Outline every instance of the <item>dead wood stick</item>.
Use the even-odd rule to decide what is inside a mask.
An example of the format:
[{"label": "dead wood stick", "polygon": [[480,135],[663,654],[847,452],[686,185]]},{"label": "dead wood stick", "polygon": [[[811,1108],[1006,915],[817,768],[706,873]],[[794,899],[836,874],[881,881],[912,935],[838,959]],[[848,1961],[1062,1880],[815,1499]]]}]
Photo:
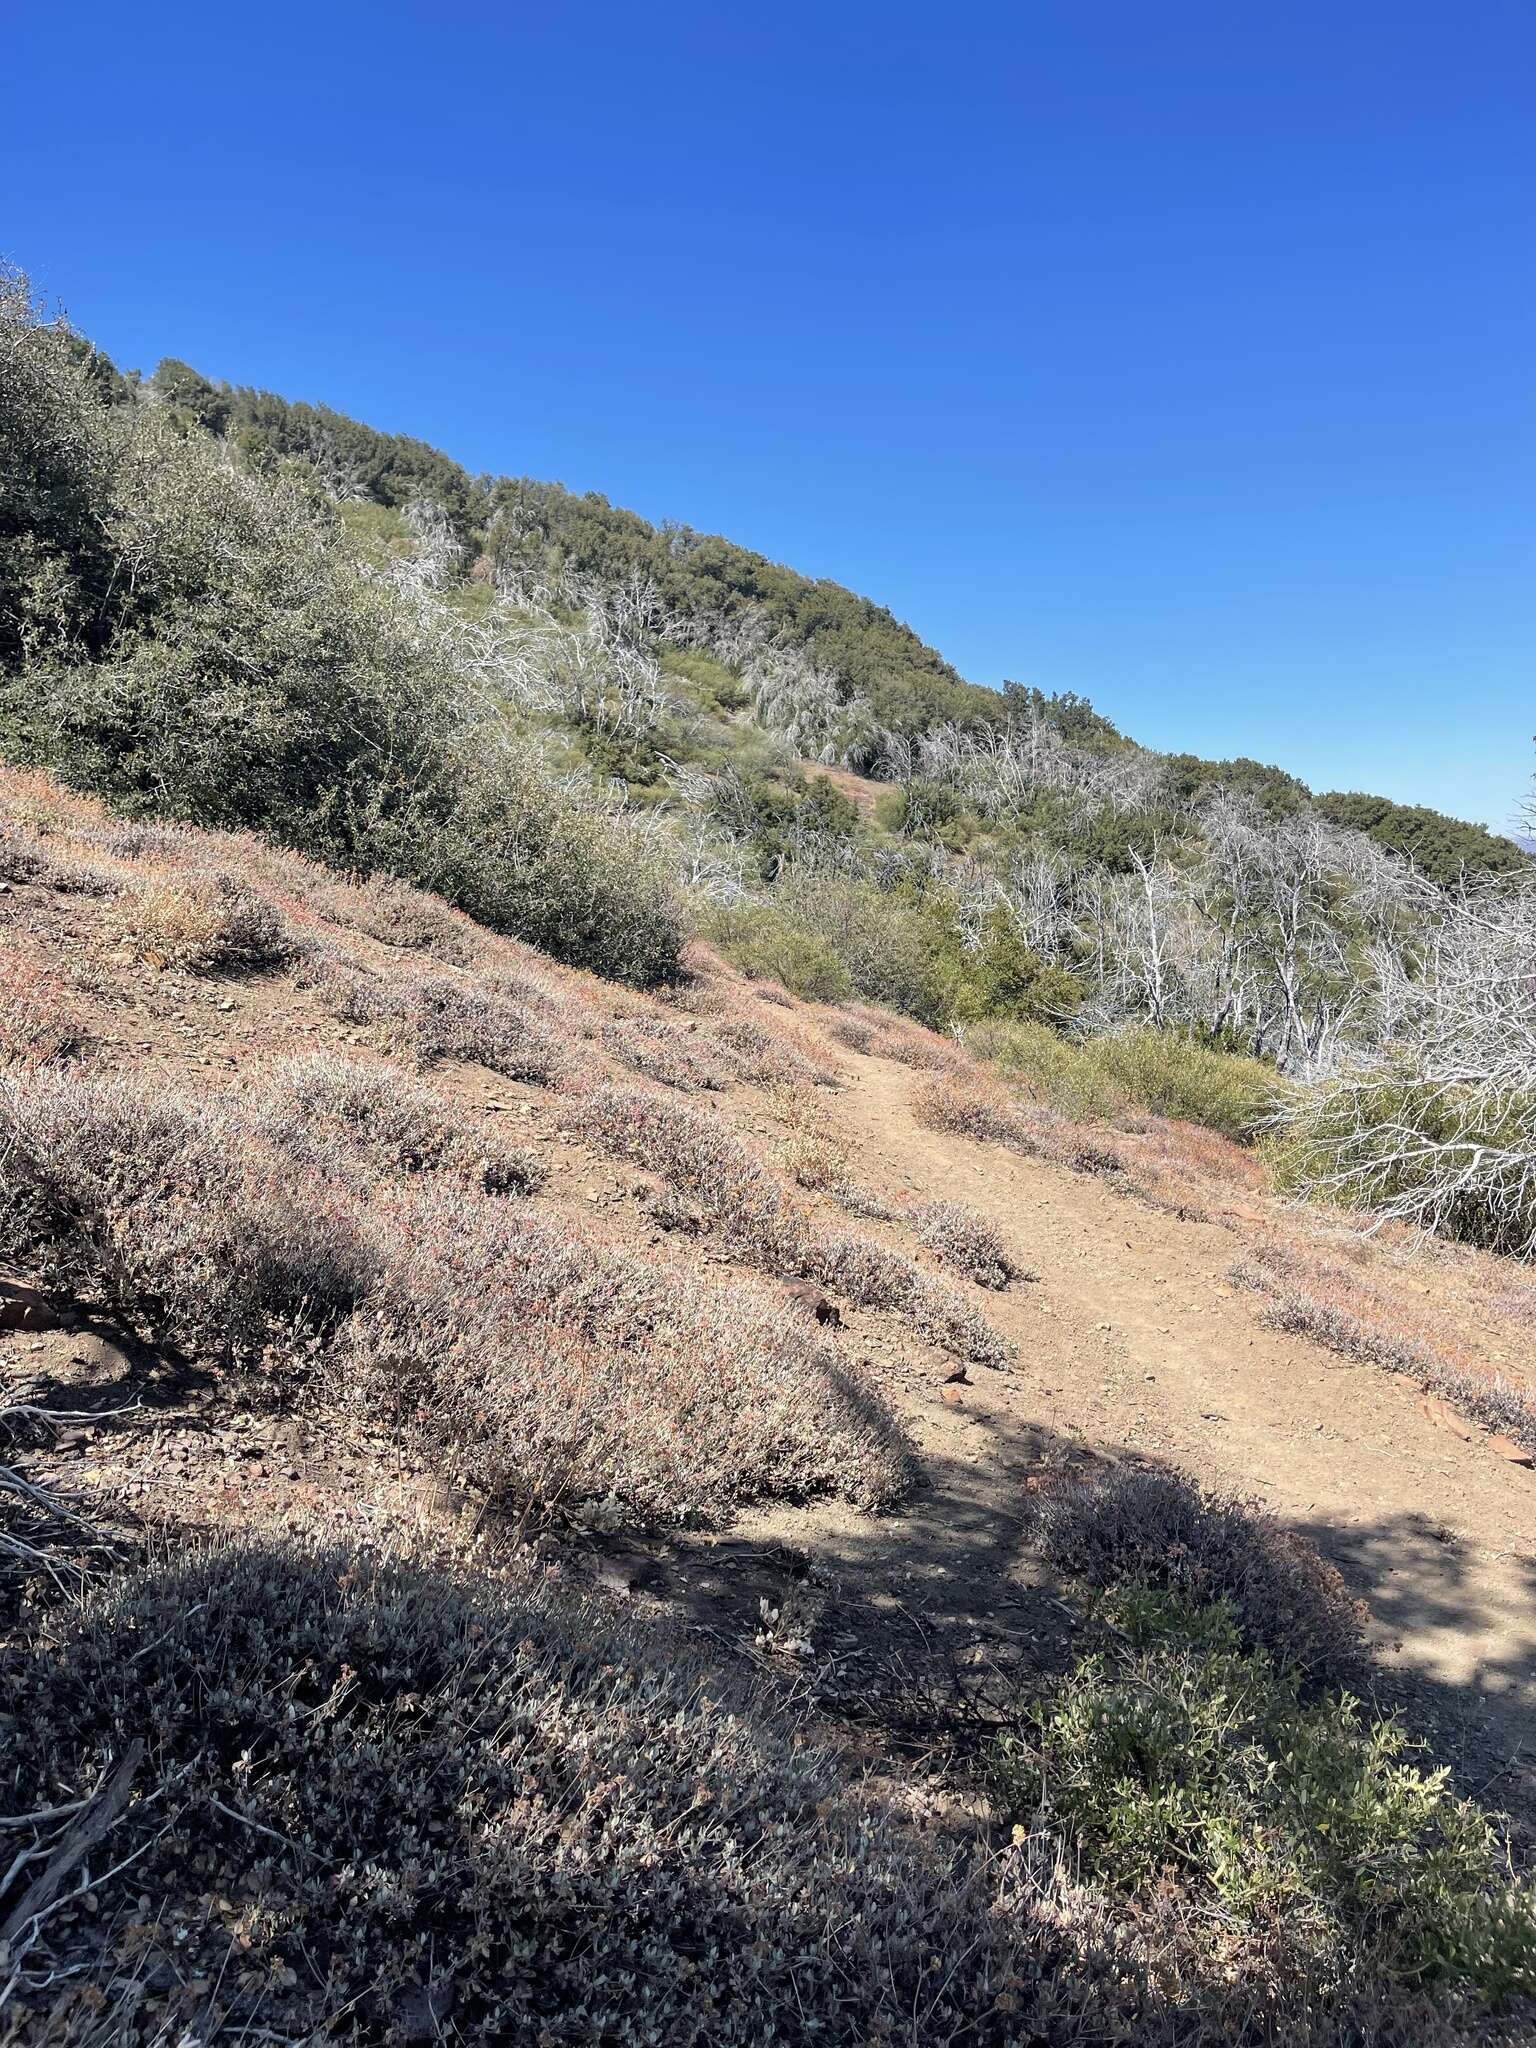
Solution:
[{"label": "dead wood stick", "polygon": [[132,1742],[94,1802],[71,1825],[43,1871],[35,1878],[0,1930],[0,1945],[9,1945],[28,1924],[42,1915],[70,1873],[115,1825],[131,1795],[133,1777],[143,1757],[146,1743],[139,1737]]}]

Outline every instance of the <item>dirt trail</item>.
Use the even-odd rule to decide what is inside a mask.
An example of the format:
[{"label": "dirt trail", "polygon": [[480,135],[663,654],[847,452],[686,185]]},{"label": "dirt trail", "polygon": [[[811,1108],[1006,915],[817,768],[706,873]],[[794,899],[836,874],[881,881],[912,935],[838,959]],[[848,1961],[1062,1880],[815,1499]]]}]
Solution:
[{"label": "dirt trail", "polygon": [[[837,1119],[858,1145],[860,1177],[924,1196],[956,1199],[993,1218],[1035,1279],[989,1301],[988,1314],[1018,1345],[1018,1361],[1007,1374],[972,1369],[972,1385],[944,1394],[932,1378],[897,1373],[889,1388],[923,1450],[930,1483],[912,1512],[877,1535],[857,1517],[821,1512],[808,1547],[825,1567],[870,1592],[882,1570],[921,1607],[924,1629],[1007,1640],[1007,1606],[1029,1580],[1019,1529],[1026,1474],[1050,1456],[1163,1458],[1214,1486],[1257,1496],[1333,1558],[1370,1609],[1389,1690],[1401,1690],[1471,1776],[1498,1774],[1497,1797],[1525,1806],[1536,1785],[1536,1475],[1433,1425],[1409,1388],[1384,1372],[1258,1325],[1250,1301],[1225,1281],[1242,1240],[1220,1224],[1179,1220],[1091,1177],[918,1125],[910,1101],[923,1078],[880,1059],[851,1058]],[[791,1533],[783,1514],[759,1518],[756,1534]],[[792,1539],[807,1544],[804,1516]]]}]

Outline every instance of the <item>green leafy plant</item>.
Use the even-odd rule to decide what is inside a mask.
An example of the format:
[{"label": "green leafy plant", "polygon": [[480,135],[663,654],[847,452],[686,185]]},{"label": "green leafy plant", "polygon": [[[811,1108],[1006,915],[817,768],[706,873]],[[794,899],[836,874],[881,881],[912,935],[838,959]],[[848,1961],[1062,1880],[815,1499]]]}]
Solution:
[{"label": "green leafy plant", "polygon": [[1261,1948],[1284,1975],[1339,1983],[1359,1975],[1462,1986],[1493,2002],[1536,1991],[1536,1908],[1528,1888],[1513,1880],[1487,1816],[1453,1793],[1444,1770],[1429,1769],[1397,1721],[1374,1716],[1345,1694],[1303,1700],[1299,1678],[1260,1649],[1245,1649],[1230,1609],[1131,1584],[1113,1594],[1105,1610],[1125,1638],[1114,1650],[1087,1655],[996,1751],[995,1784],[1005,1811],[1045,1821],[1067,1835],[1085,1878],[1123,1898],[1168,1886],[1193,1914],[1214,1915],[1214,1946]]}]

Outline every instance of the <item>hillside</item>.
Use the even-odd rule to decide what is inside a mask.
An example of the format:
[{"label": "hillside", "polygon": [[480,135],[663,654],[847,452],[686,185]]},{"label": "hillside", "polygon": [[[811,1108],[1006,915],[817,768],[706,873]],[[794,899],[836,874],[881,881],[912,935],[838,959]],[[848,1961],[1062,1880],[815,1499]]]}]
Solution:
[{"label": "hillside", "polygon": [[[573,1594],[588,1594],[634,1655],[736,1664],[764,1687],[750,1713],[860,1750],[876,1771],[895,1855],[922,1858],[912,1819],[946,1814],[1032,1697],[1050,1697],[1097,1636],[1073,1546],[1054,1553],[1036,1510],[1173,1466],[1219,1499],[1261,1491],[1276,1529],[1318,1545],[1366,1605],[1378,1696],[1396,1699],[1465,1782],[1523,1806],[1536,1790],[1520,1748],[1534,1649],[1524,1578],[1536,1409],[1521,1388],[1532,1289],[1498,1260],[1301,1224],[1241,1147],[1176,1122],[1083,1126],[1006,1091],[950,1043],[875,1011],[810,1006],[696,953],[677,992],[657,1001],[574,974],[405,890],[354,885],[256,843],[126,826],[41,781],[4,782],[6,1023],[0,1218],[8,1258],[7,1424],[33,1489],[13,1599],[53,1632],[71,1572],[225,1542],[257,1547],[265,1601],[316,1543],[411,1559],[413,1572],[494,1574],[525,1603],[515,1626],[546,1638]],[[20,1960],[41,1983],[100,1925],[126,1930],[138,1891],[182,1915],[179,1836],[209,1796],[281,1837],[217,1836],[230,1899],[170,1978],[152,1930],[87,1973],[120,2000],[201,2010],[218,1945],[239,1927],[251,1962],[221,2008],[286,2026],[317,2011],[314,1986],[281,1988],[293,1947],[259,1902],[297,1881],[317,1842],[314,1814],[273,1799],[300,1757],[194,1791],[179,1734],[110,1842],[133,1873],[97,1884],[97,1921],[52,1908]],[[1191,2040],[1234,2021],[1190,1932],[1191,2009],[1128,1981],[1090,1997],[1096,2025]],[[1323,1675],[1349,1639],[1344,1593],[1296,1583],[1274,1616]],[[65,1722],[18,1753],[28,1801],[57,1804],[97,1738]],[[436,1927],[471,2032],[490,1985],[447,1919]],[[397,2001],[429,1986],[358,1923]],[[1475,1386],[1499,1393],[1512,1439],[1464,1417]],[[1196,1527],[1192,1556],[1241,1602],[1243,1581]],[[1064,2029],[1083,1995],[1060,1979],[1034,1991]],[[1257,1954],[1239,1968],[1243,2011],[1258,2012]],[[141,1656],[166,1624],[116,1621]]]},{"label": "hillside", "polygon": [[466,479],[431,450],[169,367],[137,389],[12,284],[0,308],[0,1504],[0,2006],[10,2042],[189,2048],[244,2041],[837,2044],[1516,2044],[1536,2014],[1533,1513],[1536,901],[1527,869],[1422,872],[1263,764],[1148,755],[1077,699],[973,692],[876,607],[560,493]]},{"label": "hillside", "polygon": [[[953,667],[884,608],[828,580],[809,578],[726,540],[679,525],[654,526],[595,493],[573,494],[557,483],[473,476],[423,442],[379,432],[329,409],[242,387],[216,385],[182,362],[165,361],[150,386],[192,425],[228,440],[259,467],[296,459],[311,467],[338,496],[401,514],[425,502],[441,509],[464,564],[477,563],[500,584],[531,576],[557,586],[563,576],[613,586],[637,578],[651,589],[664,616],[687,624],[692,636],[730,656],[755,638],[804,655],[827,678],[845,720],[843,766],[882,768],[876,733],[910,739],[950,723],[990,730],[1016,723],[1024,710],[1045,715],[1063,738],[1121,746],[1121,735],[1084,700],[1004,684],[1001,693],[963,682]],[[1421,806],[1403,806],[1375,796],[1312,793],[1298,778],[1251,760],[1220,762],[1185,754],[1167,757],[1168,790],[1184,801],[1211,787],[1257,792],[1271,806],[1292,810],[1312,802],[1333,823],[1359,830],[1443,884],[1461,876],[1509,872],[1522,864],[1518,843]]]}]

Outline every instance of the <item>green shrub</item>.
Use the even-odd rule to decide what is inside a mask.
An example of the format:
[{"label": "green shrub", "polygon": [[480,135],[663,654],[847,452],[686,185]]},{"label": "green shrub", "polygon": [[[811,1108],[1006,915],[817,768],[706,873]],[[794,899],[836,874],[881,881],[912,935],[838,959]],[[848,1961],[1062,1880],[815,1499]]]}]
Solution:
[{"label": "green shrub", "polygon": [[773,980],[807,1001],[837,1002],[849,997],[854,988],[848,969],[830,944],[800,920],[766,903],[741,903],[708,907],[701,919],[701,930],[728,960],[751,978]]},{"label": "green shrub", "polygon": [[25,665],[69,658],[96,645],[103,608],[113,584],[115,564],[102,524],[123,442],[96,359],[60,320],[48,320],[19,271],[0,265],[0,561],[0,674],[20,674]]},{"label": "green shrub", "polygon": [[1251,1141],[1279,1105],[1287,1090],[1273,1069],[1259,1061],[1202,1046],[1188,1037],[1147,1029],[1087,1041],[1083,1048],[1088,1061],[1143,1108],[1156,1115],[1202,1124],[1238,1141]]},{"label": "green shrub", "polygon": [[961,944],[959,932],[947,923],[940,907],[929,913],[943,962],[945,1023],[967,1024],[985,1018],[1032,1021],[1067,1018],[1080,1006],[1083,991],[1070,973],[1045,961],[1025,943],[1014,918],[999,906],[987,914],[973,944]]},{"label": "green shrub", "polygon": [[947,1020],[948,1008],[937,930],[918,897],[903,887],[884,889],[864,879],[796,874],[782,887],[777,900],[835,954],[845,970],[844,997],[851,989],[867,1000],[941,1028]]},{"label": "green shrub", "polygon": [[1033,1100],[1072,1118],[1095,1117],[1112,1121],[1127,1114],[1134,1106],[1130,1095],[1085,1055],[1086,1048],[1043,1023],[989,1018],[970,1024],[962,1034],[966,1049],[1025,1090]]},{"label": "green shrub", "polygon": [[1282,1079],[1262,1062],[1204,1046],[1185,1036],[1145,1028],[1076,1042],[1062,1038],[1039,1023],[989,1021],[973,1024],[965,1033],[966,1047],[1024,1086],[1038,1100],[1070,1116],[1095,1116],[1113,1121],[1135,1110],[1203,1125],[1241,1142],[1251,1142],[1289,1093]]},{"label": "green shrub", "polygon": [[995,1781],[1005,1810],[1038,1817],[1065,1833],[1087,1879],[1120,1897],[1143,1897],[1160,1885],[1194,1915],[1216,1916],[1211,1942],[1235,1972],[1259,1960],[1284,1977],[1326,1990],[1360,1977],[1467,1987],[1490,2002],[1536,1992],[1536,1903],[1511,1877],[1488,1818],[1450,1790],[1446,1771],[1421,1769],[1417,1750],[1394,1720],[1374,1718],[1346,1695],[1303,1701],[1297,1674],[1283,1670],[1262,1650],[1243,1650],[1237,1625],[1225,1606],[1195,1607],[1181,1596],[1128,1589],[1110,1605],[1124,1645],[1080,1661],[1052,1696],[1034,1706],[1022,1731],[999,1744]]},{"label": "green shrub", "polygon": [[68,331],[41,325],[21,284],[0,283],[0,427],[15,436],[19,485],[0,520],[0,662],[0,743],[130,813],[179,818],[206,827],[254,830],[313,856],[366,873],[387,872],[438,891],[479,919],[571,962],[625,980],[652,984],[675,975],[684,931],[665,861],[654,844],[587,794],[559,783],[479,707],[438,628],[370,565],[315,482],[288,468],[252,475],[166,403],[105,408]]}]

